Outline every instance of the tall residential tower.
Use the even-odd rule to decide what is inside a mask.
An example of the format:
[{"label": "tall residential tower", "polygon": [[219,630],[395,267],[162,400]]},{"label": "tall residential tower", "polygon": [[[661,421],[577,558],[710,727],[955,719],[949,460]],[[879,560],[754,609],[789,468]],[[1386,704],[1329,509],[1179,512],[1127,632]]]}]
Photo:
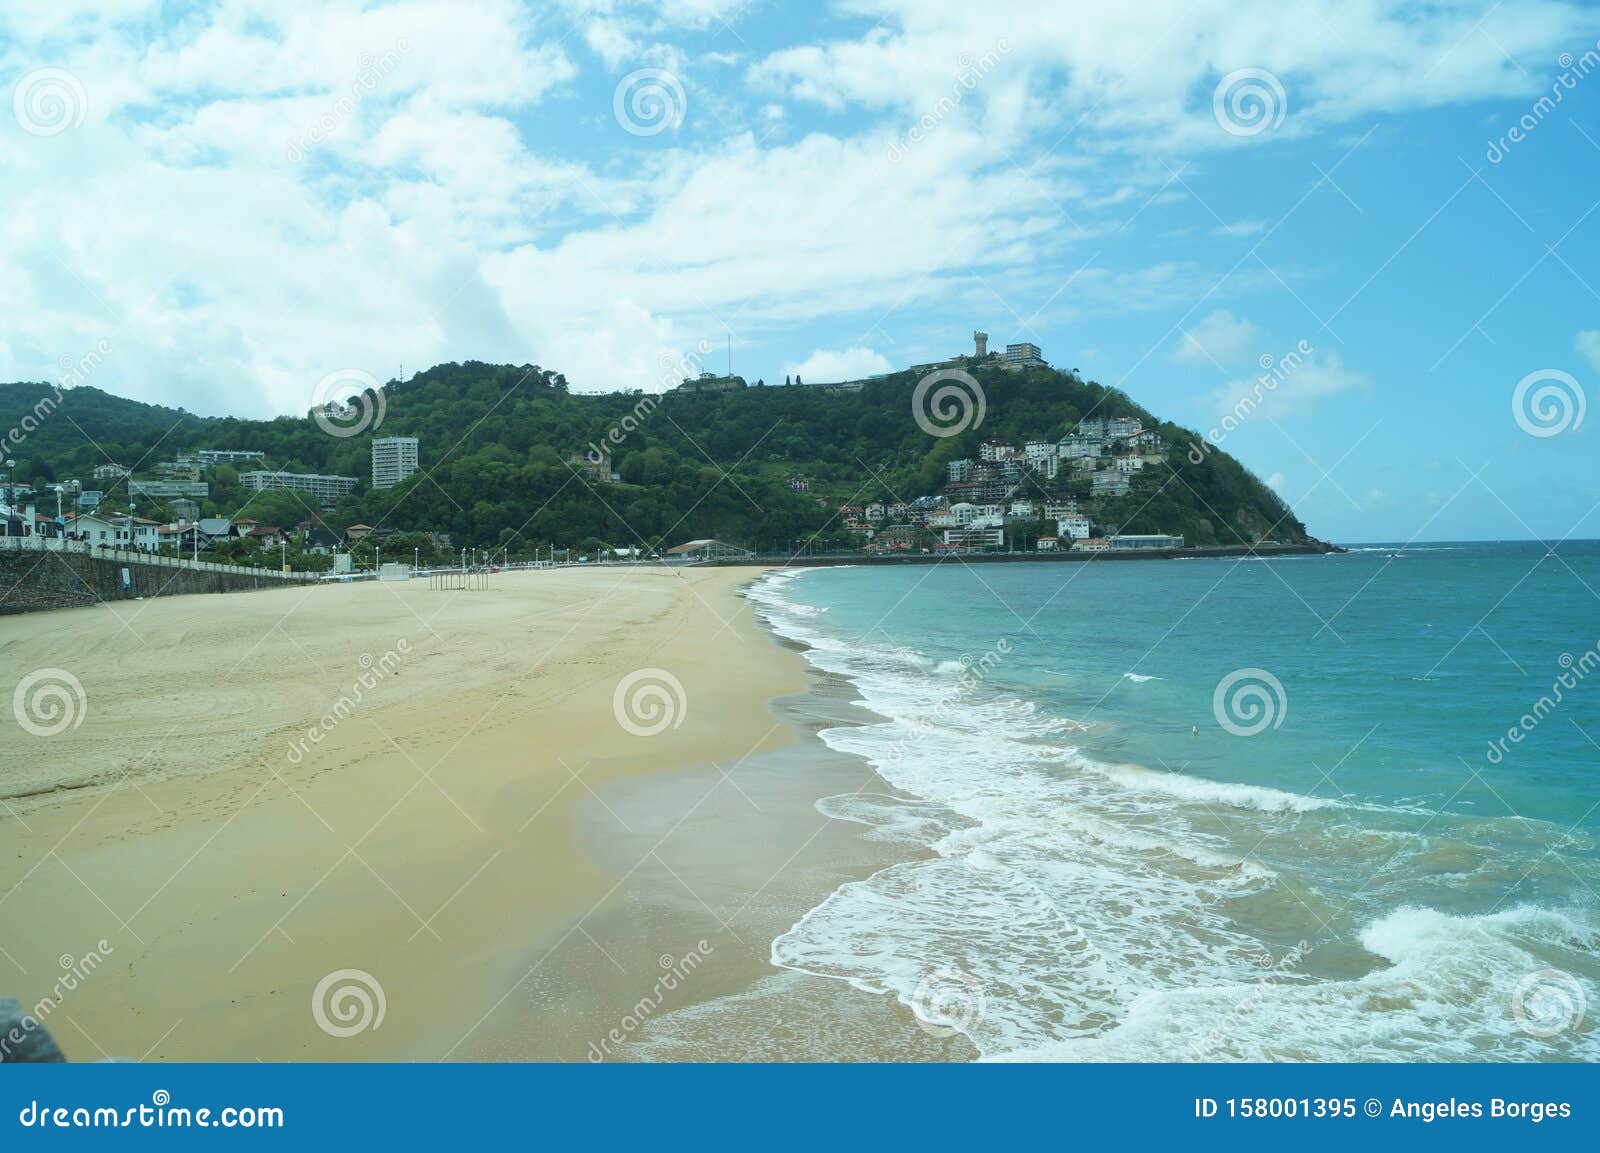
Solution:
[{"label": "tall residential tower", "polygon": [[418,439],[413,437],[374,438],[371,445],[372,487],[376,489],[386,489],[394,487],[418,469]]}]

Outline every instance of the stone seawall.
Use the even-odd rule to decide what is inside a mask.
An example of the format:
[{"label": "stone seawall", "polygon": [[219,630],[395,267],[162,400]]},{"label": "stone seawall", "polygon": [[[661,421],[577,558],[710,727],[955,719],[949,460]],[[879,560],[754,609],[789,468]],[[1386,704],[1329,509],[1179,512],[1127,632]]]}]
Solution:
[{"label": "stone seawall", "polygon": [[[187,594],[229,592],[276,587],[316,581],[314,574],[280,574],[269,571],[124,558],[124,554],[103,557],[76,551],[24,550],[0,550],[0,615],[89,605],[105,601]],[[123,570],[128,572],[128,587],[124,587]]]}]

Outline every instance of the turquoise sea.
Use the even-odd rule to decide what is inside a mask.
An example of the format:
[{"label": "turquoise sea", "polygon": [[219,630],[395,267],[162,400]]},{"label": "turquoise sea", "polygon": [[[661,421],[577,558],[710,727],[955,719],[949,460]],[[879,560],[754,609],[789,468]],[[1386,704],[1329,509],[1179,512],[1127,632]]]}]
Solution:
[{"label": "turquoise sea", "polygon": [[963,1031],[985,1058],[1124,1060],[1591,1060],[1600,1058],[1600,855],[1600,543],[1367,545],[1328,557],[1075,564],[1041,563],[789,570],[767,576],[749,592],[760,614],[821,670],[841,676],[881,722],[824,730],[828,745],[869,759],[890,789],[825,797],[817,807],[869,836],[914,845],[913,858],[838,889],[772,944],[773,962],[903,1000],[931,1027]]}]

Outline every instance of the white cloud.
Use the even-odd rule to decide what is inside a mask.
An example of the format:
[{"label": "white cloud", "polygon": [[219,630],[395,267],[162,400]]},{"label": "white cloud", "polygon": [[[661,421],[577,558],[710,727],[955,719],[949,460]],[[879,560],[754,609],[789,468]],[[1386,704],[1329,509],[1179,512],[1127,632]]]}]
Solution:
[{"label": "white cloud", "polygon": [[624,21],[594,16],[583,25],[584,42],[599,56],[609,68],[615,69],[636,56],[639,50],[631,27]]},{"label": "white cloud", "polygon": [[219,8],[202,28],[181,22],[143,53],[138,73],[154,95],[344,93],[391,54],[400,63],[381,80],[385,91],[425,94],[434,107],[459,107],[489,102],[506,108],[530,105],[574,76],[574,67],[556,40],[540,43],[529,11],[508,0],[461,5],[442,0],[400,0],[363,9],[349,3],[300,7],[232,4]]},{"label": "white cloud", "polygon": [[1262,343],[1262,333],[1253,323],[1222,308],[1210,313],[1192,328],[1183,333],[1174,356],[1177,361],[1210,363],[1222,367],[1231,367],[1253,359]]},{"label": "white cloud", "polygon": [[1212,115],[1211,96],[1220,77],[1242,68],[1267,69],[1279,78],[1287,96],[1283,132],[1291,134],[1381,111],[1427,108],[1486,97],[1530,94],[1547,81],[1515,63],[1523,57],[1543,59],[1593,25],[1581,5],[1550,0],[1507,0],[1490,10],[1461,0],[1437,4],[1371,3],[1330,6],[1318,0],[1250,0],[1233,4],[1155,2],[1065,6],[1057,0],[1022,0],[1002,6],[970,4],[969,0],[858,0],[854,6],[878,21],[866,36],[776,51],[750,70],[752,80],[833,109],[854,105],[916,114],[948,90],[963,61],[1005,42],[1010,51],[1003,66],[984,78],[977,92],[986,103],[1024,107],[1074,129],[1077,144],[1144,147],[1153,142],[1217,148],[1237,146],[1241,139],[1220,130]]},{"label": "white cloud", "polygon": [[1253,377],[1232,381],[1210,394],[1210,409],[1219,417],[1230,415],[1246,421],[1258,413],[1276,420],[1307,411],[1323,399],[1353,390],[1368,388],[1372,382],[1365,374],[1347,369],[1338,354],[1314,352],[1292,363],[1287,357]]},{"label": "white cloud", "polygon": [[859,379],[891,370],[891,363],[885,356],[869,348],[854,347],[844,350],[814,350],[802,363],[785,365],[785,375],[798,375],[815,383]]},{"label": "white cloud", "polygon": [[[0,73],[19,76],[45,59],[72,69],[89,96],[83,125],[50,139],[0,132],[0,164],[8,173],[0,218],[0,376],[38,379],[103,336],[114,346],[103,387],[210,412],[301,412],[315,380],[333,368],[360,367],[378,376],[447,359],[530,360],[564,371],[579,390],[655,386],[662,358],[733,329],[737,344],[824,319],[842,333],[797,366],[809,380],[882,371],[891,362],[851,335],[886,315],[957,308],[1005,322],[999,301],[1040,327],[1085,310],[1124,312],[1202,298],[1216,274],[1179,254],[1146,265],[1073,247],[1114,230],[1104,212],[1156,214],[1176,193],[1160,152],[1090,160],[1084,141],[1215,140],[1206,78],[1246,63],[1283,69],[1292,124],[1527,88],[1489,41],[1536,58],[1573,27],[1573,8],[1547,0],[1508,0],[1467,37],[1479,14],[1451,0],[1401,18],[1374,4],[1321,12],[1334,29],[1297,4],[1064,6],[1036,0],[978,9],[962,0],[849,0],[876,28],[860,37],[752,57],[721,25],[744,18],[741,0],[572,0],[557,9],[498,0],[338,0],[305,9],[235,0],[160,24],[154,3],[17,0],[0,8]],[[692,132],[642,143],[613,124],[609,75],[636,59],[686,59],[720,77],[715,91],[694,88]],[[1194,326],[1176,355],[1239,364],[1261,349],[1253,325],[1220,309]],[[884,146],[950,92],[963,63],[998,49],[1007,50],[895,165]],[[1356,381],[1332,359],[1295,375],[1293,394],[1314,399]],[[366,58],[399,57],[355,102]],[[874,116],[818,123],[806,101]],[[710,30],[688,54],[668,41],[679,28]],[[311,125],[319,137],[298,164],[285,152]],[[1068,147],[1041,154],[1092,108]],[[1248,268],[1230,278],[1229,292],[1248,289]]]},{"label": "white cloud", "polygon": [[1600,330],[1585,330],[1579,332],[1575,341],[1575,348],[1589,363],[1594,372],[1600,372]]}]

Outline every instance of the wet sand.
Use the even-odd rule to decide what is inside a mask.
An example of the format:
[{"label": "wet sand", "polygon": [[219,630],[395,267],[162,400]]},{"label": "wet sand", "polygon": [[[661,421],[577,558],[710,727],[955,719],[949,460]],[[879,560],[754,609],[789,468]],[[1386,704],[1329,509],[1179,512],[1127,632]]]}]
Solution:
[{"label": "wet sand", "polygon": [[848,793],[883,794],[890,788],[864,761],[829,750],[814,734],[820,727],[879,719],[851,704],[856,692],[848,681],[812,670],[807,691],[774,701],[774,712],[799,734],[795,743],[741,762],[614,780],[579,804],[579,849],[593,862],[625,877],[615,900],[585,924],[584,941],[539,960],[536,971],[473,1054],[486,1059],[517,1057],[534,1040],[558,1059],[601,1061],[886,1060],[971,1060],[977,1053],[965,1038],[948,1030],[924,1029],[904,1004],[833,979],[775,967],[770,960],[771,943],[840,885],[928,851],[918,844],[870,838],[862,825],[827,818],[815,808],[818,798]]}]

